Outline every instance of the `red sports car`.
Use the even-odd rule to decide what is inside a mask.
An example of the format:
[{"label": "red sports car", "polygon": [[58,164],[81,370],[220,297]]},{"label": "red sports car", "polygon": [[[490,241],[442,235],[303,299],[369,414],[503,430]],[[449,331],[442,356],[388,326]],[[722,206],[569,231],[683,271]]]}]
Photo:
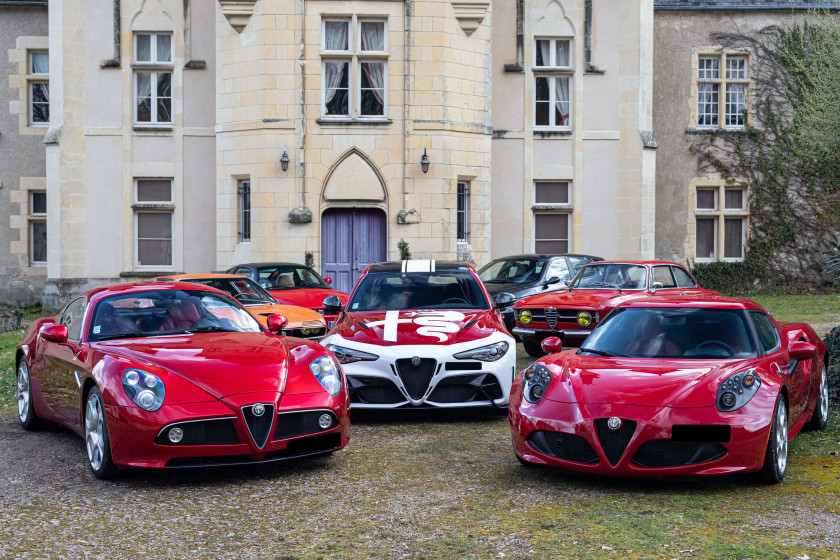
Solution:
[{"label": "red sports car", "polygon": [[703,289],[685,268],[678,264],[659,261],[600,261],[583,266],[567,286],[565,290],[536,295],[521,299],[514,306],[516,325],[512,332],[522,338],[524,350],[535,358],[545,355],[539,343],[549,336],[557,336],[567,345],[580,345],[595,327],[616,305],[629,300],[655,295],[719,295],[718,292]]},{"label": "red sports car", "polygon": [[295,305],[308,308],[316,311],[323,315],[327,325],[327,329],[331,327],[336,318],[336,314],[324,310],[323,299],[332,296],[338,296],[343,306],[349,295],[332,287],[332,277],[323,278],[310,267],[292,263],[253,263],[237,265],[228,269],[227,273],[247,276],[265,288],[281,304]]},{"label": "red sports car", "polygon": [[172,468],[268,462],[337,451],[349,441],[349,398],[345,379],[339,365],[322,346],[314,342],[277,335],[286,322],[282,316],[270,315],[268,333],[240,304],[219,290],[191,283],[114,284],[91,290],[72,300],[58,316],[35,320],[25,335],[16,355],[18,412],[23,428],[33,430],[43,421],[59,422],[84,437],[91,470],[100,478],[115,476],[117,467]]},{"label": "red sports car", "polygon": [[[755,472],[766,482],[780,482],[786,474],[789,440],[803,428],[824,429],[828,418],[828,391],[826,346],[807,324],[778,323],[756,303],[738,298],[710,297],[654,297],[622,303],[595,330],[580,348],[543,357],[515,378],[509,412],[515,452],[521,461],[585,472],[625,476],[675,476]],[[542,342],[548,352],[560,351],[560,339],[552,337]]]}]

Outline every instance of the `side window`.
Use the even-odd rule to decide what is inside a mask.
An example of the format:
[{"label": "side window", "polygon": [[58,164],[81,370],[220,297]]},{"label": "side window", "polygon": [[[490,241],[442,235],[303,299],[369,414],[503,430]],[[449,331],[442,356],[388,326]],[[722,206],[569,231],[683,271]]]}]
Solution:
[{"label": "side window", "polygon": [[544,279],[548,280],[554,277],[559,277],[561,282],[569,280],[570,276],[569,270],[564,258],[559,258],[551,260]]},{"label": "side window", "polygon": [[68,326],[68,340],[75,341],[80,340],[81,330],[86,306],[86,302],[85,298],[79,298],[68,304],[61,316],[60,324]]},{"label": "side window", "polygon": [[749,311],[750,315],[758,334],[759,340],[766,354],[776,348],[779,344],[779,337],[773,324],[769,317],[760,311]]},{"label": "side window", "polygon": [[677,287],[670,270],[672,268],[668,266],[655,266],[653,269],[653,281],[661,284],[660,288],[672,288]]},{"label": "side window", "polygon": [[691,288],[698,287],[696,283],[692,278],[685,270],[680,267],[671,267],[675,278],[677,286],[683,288]]},{"label": "side window", "polygon": [[251,273],[250,269],[246,267],[239,267],[235,269],[234,274],[239,275],[247,276],[250,277]]}]

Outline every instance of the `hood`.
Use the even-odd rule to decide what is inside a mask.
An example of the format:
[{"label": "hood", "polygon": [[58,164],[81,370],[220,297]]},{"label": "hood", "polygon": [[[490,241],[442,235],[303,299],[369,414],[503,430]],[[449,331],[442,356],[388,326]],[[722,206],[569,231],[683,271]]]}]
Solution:
[{"label": "hood", "polygon": [[268,290],[271,295],[281,304],[295,305],[305,307],[311,309],[323,309],[323,299],[336,294],[341,300],[342,304],[345,304],[349,294],[332,289],[318,288],[299,288],[297,289],[273,290]]},{"label": "hood", "polygon": [[315,322],[324,327],[326,326],[324,319],[319,313],[311,309],[295,305],[275,304],[267,304],[265,305],[249,305],[245,306],[248,311],[252,313],[264,327],[267,325],[267,316],[270,314],[276,314],[284,316],[288,321],[287,328],[299,328],[305,323]]},{"label": "hood", "polygon": [[229,333],[206,333],[117,340],[95,343],[99,350],[129,359],[141,369],[146,362],[163,368],[191,382],[218,399],[236,394],[258,392],[283,392],[286,380],[288,365],[286,348],[279,338],[262,332],[249,333],[233,332]]},{"label": "hood", "polygon": [[507,282],[503,283],[489,282],[484,283],[485,288],[490,295],[495,296],[501,293],[508,293],[512,294],[518,298],[523,297],[535,291],[540,285],[535,283],[513,283]]},{"label": "hood", "polygon": [[717,391],[716,378],[744,369],[742,361],[726,361],[710,365],[708,361],[694,360],[674,360],[669,363],[664,360],[624,359],[577,355],[572,350],[567,356],[565,367],[556,362],[551,368],[555,382],[546,394],[547,399],[562,402],[575,402],[589,404],[623,404],[658,407],[667,406],[697,407],[714,405]]},{"label": "hood", "polygon": [[354,312],[344,314],[344,318],[336,325],[331,333],[341,335],[344,339],[356,342],[383,346],[402,345],[423,345],[452,344],[483,339],[502,329],[493,311],[489,310],[432,310],[398,311],[386,311]]},{"label": "hood", "polygon": [[613,307],[626,300],[639,297],[648,296],[645,291],[627,291],[621,292],[613,290],[591,290],[581,289],[579,290],[568,290],[535,295],[519,302],[515,305],[516,309],[527,307],[531,308],[556,307],[592,308],[607,304],[609,307]]}]

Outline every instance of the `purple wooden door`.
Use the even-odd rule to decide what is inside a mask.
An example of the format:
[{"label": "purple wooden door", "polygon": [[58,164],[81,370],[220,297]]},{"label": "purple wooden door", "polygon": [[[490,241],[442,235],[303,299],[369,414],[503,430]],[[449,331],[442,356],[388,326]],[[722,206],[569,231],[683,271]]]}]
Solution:
[{"label": "purple wooden door", "polygon": [[324,212],[322,219],[322,276],[332,276],[334,288],[348,293],[361,272],[370,263],[384,261],[386,257],[386,242],[387,238],[385,213],[377,209],[331,209]]}]

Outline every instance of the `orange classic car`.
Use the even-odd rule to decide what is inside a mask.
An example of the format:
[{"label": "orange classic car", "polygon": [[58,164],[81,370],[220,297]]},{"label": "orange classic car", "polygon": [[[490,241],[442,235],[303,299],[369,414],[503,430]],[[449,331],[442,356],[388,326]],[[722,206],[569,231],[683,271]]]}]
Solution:
[{"label": "orange classic car", "polygon": [[281,304],[264,289],[256,283],[248,278],[239,275],[215,273],[209,274],[182,274],[157,277],[153,281],[164,282],[175,281],[197,283],[221,290],[235,299],[241,304],[260,322],[263,327],[267,327],[267,317],[272,314],[282,315],[288,322],[282,331],[283,335],[309,339],[319,339],[326,334],[326,325],[322,316],[313,310],[298,306]]}]

